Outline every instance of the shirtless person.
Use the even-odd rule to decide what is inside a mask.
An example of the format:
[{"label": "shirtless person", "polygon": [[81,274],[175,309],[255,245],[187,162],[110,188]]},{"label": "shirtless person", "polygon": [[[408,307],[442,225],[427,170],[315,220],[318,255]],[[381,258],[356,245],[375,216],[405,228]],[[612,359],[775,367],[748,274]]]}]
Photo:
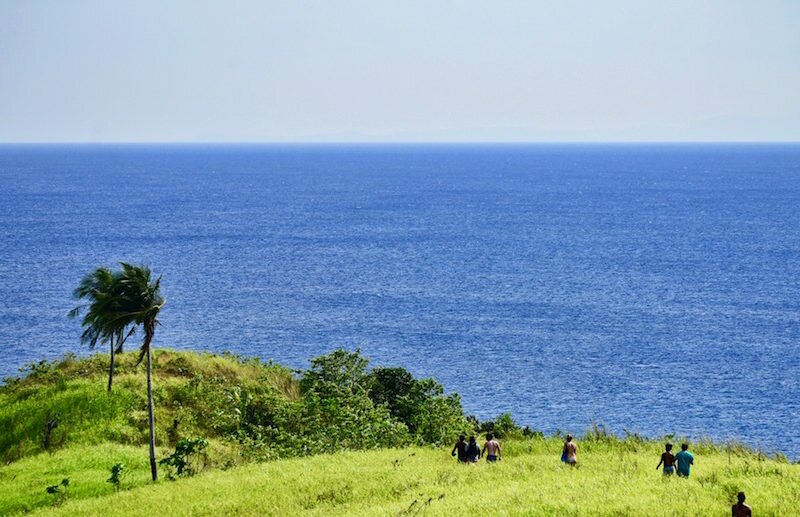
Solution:
[{"label": "shirtless person", "polygon": [[573,437],[570,433],[566,437],[566,441],[564,444],[562,457],[564,462],[574,467],[577,463],[577,445],[573,441]]},{"label": "shirtless person", "polygon": [[661,459],[659,463],[656,468],[658,470],[662,464],[664,465],[663,472],[664,475],[672,475],[675,471],[675,456],[671,452],[673,446],[671,443],[667,443],[665,447],[665,452],[661,454]]},{"label": "shirtless person", "polygon": [[492,433],[487,433],[486,440],[482,453],[483,455],[484,451],[487,455],[487,462],[495,462],[501,459],[501,448],[499,443],[494,437]]},{"label": "shirtless person", "polygon": [[744,492],[739,492],[737,496],[738,502],[732,506],[732,517],[752,517],[752,508],[748,505],[744,503],[745,499],[745,495]]}]

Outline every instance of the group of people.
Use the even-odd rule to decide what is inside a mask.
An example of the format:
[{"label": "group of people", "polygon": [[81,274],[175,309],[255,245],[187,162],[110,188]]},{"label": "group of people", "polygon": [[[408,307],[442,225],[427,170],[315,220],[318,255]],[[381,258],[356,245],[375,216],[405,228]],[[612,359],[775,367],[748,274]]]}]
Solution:
[{"label": "group of people", "polygon": [[483,448],[478,445],[474,436],[470,436],[467,443],[464,435],[460,435],[451,453],[452,456],[457,456],[459,463],[477,463],[486,453],[486,462],[495,462],[501,460],[502,451],[499,443],[494,437],[492,433],[488,433]]},{"label": "group of people", "polygon": [[[502,451],[499,443],[495,438],[492,433],[488,433],[483,448],[479,446],[474,436],[470,436],[467,442],[464,435],[460,435],[451,452],[451,456],[457,456],[459,463],[478,463],[485,453],[487,462],[495,462],[501,460]],[[663,475],[670,476],[676,473],[678,477],[689,478],[691,467],[694,463],[694,456],[690,451],[687,443],[681,444],[681,451],[676,454],[672,454],[673,444],[666,442],[665,449],[655,470],[663,469]],[[572,435],[567,434],[562,450],[561,461],[571,466],[577,465],[577,446]],[[737,503],[732,506],[732,517],[748,517],[752,515],[752,508],[744,502],[746,498],[744,492],[739,492],[737,496]]]},{"label": "group of people", "polygon": [[667,476],[674,474],[677,470],[678,477],[689,477],[691,468],[694,463],[694,457],[692,453],[688,451],[688,444],[684,442],[681,446],[681,451],[674,455],[672,453],[673,446],[670,442],[665,445],[665,451],[661,456],[659,463],[656,468],[656,471],[663,466],[663,474]]}]

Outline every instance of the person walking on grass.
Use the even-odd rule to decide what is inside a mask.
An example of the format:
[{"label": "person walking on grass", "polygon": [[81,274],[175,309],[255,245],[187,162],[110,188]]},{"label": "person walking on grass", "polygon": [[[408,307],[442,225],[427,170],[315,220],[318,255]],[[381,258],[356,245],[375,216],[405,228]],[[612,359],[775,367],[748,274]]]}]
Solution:
[{"label": "person walking on grass", "polygon": [[681,451],[676,454],[677,475],[680,477],[689,478],[691,467],[694,462],[694,457],[692,453],[688,451],[688,444],[684,442],[681,446]]},{"label": "person walking on grass", "polygon": [[501,459],[501,448],[499,443],[494,437],[492,433],[488,433],[486,436],[486,441],[483,450],[481,454],[486,453],[487,462],[495,462]]},{"label": "person walking on grass", "polygon": [[568,434],[562,450],[562,461],[567,464],[574,466],[577,464],[577,445],[574,443],[572,434]]},{"label": "person walking on grass", "polygon": [[744,502],[746,498],[744,492],[739,492],[737,495],[737,503],[732,506],[732,517],[752,517],[752,508]]},{"label": "person walking on grass", "polygon": [[475,436],[470,436],[469,440],[469,444],[467,445],[466,452],[467,462],[472,463],[477,463],[480,459],[481,454],[481,450],[479,446],[476,442]]},{"label": "person walking on grass", "polygon": [[467,452],[466,454],[467,447],[467,443],[464,435],[460,435],[451,453],[452,457],[457,455],[458,463],[467,463]]},{"label": "person walking on grass", "polygon": [[663,463],[663,474],[667,476],[672,475],[675,471],[675,456],[671,452],[673,446],[670,442],[665,445],[665,451],[666,452],[662,453],[660,461],[656,468],[657,471]]}]

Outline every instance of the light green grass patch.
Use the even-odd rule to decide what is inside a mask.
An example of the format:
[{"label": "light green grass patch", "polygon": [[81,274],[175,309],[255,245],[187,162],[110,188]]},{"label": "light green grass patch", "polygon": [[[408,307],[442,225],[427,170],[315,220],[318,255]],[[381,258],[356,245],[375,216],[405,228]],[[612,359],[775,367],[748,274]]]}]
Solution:
[{"label": "light green grass patch", "polygon": [[39,507],[52,505],[57,498],[45,492],[46,486],[59,484],[63,478],[69,478],[68,499],[81,499],[114,494],[114,487],[106,481],[110,475],[110,468],[114,463],[121,462],[125,464],[126,472],[121,485],[124,489],[149,483],[149,464],[146,448],[125,446],[116,444],[103,444],[94,446],[82,446],[59,451],[52,454],[43,453],[0,467],[0,515],[8,515],[20,512],[26,512]]},{"label": "light green grass patch", "polygon": [[560,464],[560,441],[550,438],[508,443],[505,460],[498,464],[457,465],[446,450],[423,448],[395,449],[298,458],[207,473],[193,478],[138,487],[116,494],[109,492],[101,497],[70,501],[58,508],[45,510],[56,515],[96,514],[113,515],[169,514],[174,515],[458,515],[727,515],[738,491],[743,489],[759,515],[793,515],[800,504],[800,473],[797,466],[748,454],[729,454],[720,450],[698,455],[691,479],[665,478],[655,468],[661,449],[657,443],[587,443],[581,449],[579,467],[573,468]]}]

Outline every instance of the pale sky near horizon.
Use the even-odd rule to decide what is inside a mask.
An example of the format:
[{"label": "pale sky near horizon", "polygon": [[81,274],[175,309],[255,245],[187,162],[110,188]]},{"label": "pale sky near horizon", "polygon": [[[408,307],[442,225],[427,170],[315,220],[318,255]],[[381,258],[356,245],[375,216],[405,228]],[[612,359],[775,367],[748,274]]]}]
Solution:
[{"label": "pale sky near horizon", "polygon": [[744,1],[433,1],[181,1],[0,0],[0,142],[351,141],[800,141],[800,0]]}]

